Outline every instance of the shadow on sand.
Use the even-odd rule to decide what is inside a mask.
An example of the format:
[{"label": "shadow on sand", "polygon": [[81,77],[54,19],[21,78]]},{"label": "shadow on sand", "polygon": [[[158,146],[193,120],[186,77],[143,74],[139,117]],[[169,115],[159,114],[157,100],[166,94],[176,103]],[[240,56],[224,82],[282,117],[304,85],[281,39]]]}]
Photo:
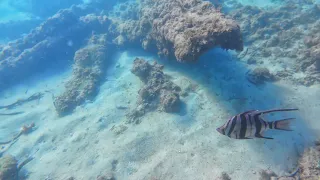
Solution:
[{"label": "shadow on sand", "polygon": [[[162,59],[158,62],[165,65],[165,70],[171,70],[182,74],[193,80],[203,87],[221,108],[228,112],[230,116],[234,115],[241,112],[253,109],[262,110],[278,108],[293,108],[306,109],[299,106],[299,102],[291,103],[287,100],[294,95],[294,91],[289,87],[285,87],[278,83],[268,83],[258,86],[252,84],[246,79],[245,75],[248,70],[245,64],[232,57],[229,53],[223,50],[216,48],[204,54],[197,63],[187,64],[183,63],[179,63],[173,60],[166,60]],[[287,157],[294,159],[290,162],[296,162],[299,154],[301,154],[305,148],[311,145],[314,140],[314,136],[304,118],[299,112],[286,112],[274,113],[265,116],[266,121],[271,121],[281,119],[285,117],[295,117],[296,119],[292,124],[294,131],[288,132],[274,130],[270,130],[265,133],[265,136],[274,138],[274,140],[267,140],[263,139],[253,140],[246,140],[252,148],[265,155],[266,162],[277,165],[285,163],[285,157],[278,158],[281,156],[291,156],[295,153],[296,157]],[[177,122],[181,125],[191,127],[195,121],[191,111],[194,105],[193,100],[196,97],[190,94],[183,108],[184,112],[180,113]],[[215,127],[212,127],[213,132],[219,126],[223,124],[227,119],[213,117],[210,119],[216,119]],[[217,132],[215,138],[229,138],[221,135]],[[232,139],[229,143],[236,143],[240,140]],[[261,152],[273,152],[275,154],[267,154]],[[136,51],[133,55],[142,56]],[[154,59],[160,59],[155,56]],[[276,149],[272,151],[269,149]]]}]

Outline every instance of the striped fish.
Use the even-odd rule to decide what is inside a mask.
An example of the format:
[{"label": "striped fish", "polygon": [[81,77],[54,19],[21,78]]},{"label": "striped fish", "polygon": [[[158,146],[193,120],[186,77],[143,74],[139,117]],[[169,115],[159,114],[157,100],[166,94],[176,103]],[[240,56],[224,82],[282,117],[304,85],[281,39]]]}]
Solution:
[{"label": "striped fish", "polygon": [[294,119],[296,118],[290,118],[278,120],[270,122],[265,121],[261,116],[261,115],[273,112],[284,111],[294,111],[299,109],[273,109],[269,110],[262,111],[256,110],[252,110],[241,113],[234,116],[228,120],[225,124],[218,128],[217,129],[218,132],[231,138],[238,139],[250,139],[255,138],[274,139],[270,137],[263,137],[263,132],[269,129],[275,129],[288,131],[292,131],[289,126],[290,126],[290,120]]}]

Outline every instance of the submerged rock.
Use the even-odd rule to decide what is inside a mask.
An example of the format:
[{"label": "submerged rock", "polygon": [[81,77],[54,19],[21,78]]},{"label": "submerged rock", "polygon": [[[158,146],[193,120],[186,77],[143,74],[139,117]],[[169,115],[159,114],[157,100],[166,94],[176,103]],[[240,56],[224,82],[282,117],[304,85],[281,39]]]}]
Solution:
[{"label": "submerged rock", "polygon": [[259,180],[273,180],[274,177],[277,178],[277,174],[272,171],[268,170],[262,170],[259,172],[260,176]]},{"label": "submerged rock", "polygon": [[102,80],[105,73],[105,65],[108,61],[108,51],[104,45],[96,44],[89,44],[89,45],[81,49],[76,52],[74,58],[73,73],[72,77],[66,84],[66,89],[64,93],[59,96],[55,98],[54,102],[56,110],[59,115],[64,115],[69,113],[73,111],[76,107],[80,105],[86,101],[94,98],[98,91],[99,86]]},{"label": "submerged rock", "polygon": [[18,180],[18,163],[16,159],[12,156],[10,155],[6,155],[8,156],[1,157],[0,160],[0,180]]},{"label": "submerged rock", "polygon": [[219,176],[218,180],[231,180],[230,176],[225,172],[222,172],[220,178]]},{"label": "submerged rock", "polygon": [[317,141],[314,146],[311,147],[305,150],[301,157],[299,161],[300,175],[301,179],[318,179],[320,175],[320,145],[319,141]]},{"label": "submerged rock", "polygon": [[108,38],[106,40],[110,46],[126,48],[140,46],[149,51],[156,52],[162,56],[175,56],[178,61],[196,61],[201,54],[213,47],[220,46],[225,49],[229,49],[242,50],[243,44],[239,26],[232,20],[227,18],[209,2],[200,0],[190,0],[186,1],[172,0],[161,0],[157,1],[149,0],[134,2],[125,2],[126,6],[121,5],[112,12],[114,16],[110,17],[106,16],[106,9],[110,9],[110,4],[115,4],[115,2],[104,1],[100,0],[93,0],[90,4],[75,5],[70,8],[61,10],[34,29],[24,37],[8,43],[7,45],[0,47],[0,90],[15,84],[39,72],[39,68],[43,71],[48,69],[59,68],[67,64],[66,60],[71,59],[74,53],[80,48],[86,45],[86,40],[93,34],[107,34]]},{"label": "submerged rock", "polygon": [[[278,77],[283,79],[292,81],[294,83],[302,84],[308,86],[320,82],[320,73],[317,49],[320,49],[320,35],[319,31],[320,27],[320,5],[316,3],[309,1],[307,9],[302,7],[306,7],[288,0],[283,2],[283,5],[272,8],[260,8],[257,6],[242,5],[238,4],[238,7],[231,10],[231,17],[241,24],[241,30],[246,40],[246,45],[250,50],[246,56],[247,59],[259,59],[273,65],[277,66],[281,63],[284,69],[276,68],[280,70],[274,73],[280,73],[280,71],[286,71],[286,77]],[[307,1],[299,1],[299,3],[307,4]],[[295,73],[303,74],[303,76],[295,76]],[[240,3],[233,0],[229,0],[236,4]]]},{"label": "submerged rock", "polygon": [[145,85],[139,90],[139,98],[137,108],[132,111],[132,112],[128,114],[129,121],[131,122],[133,121],[137,123],[137,119],[143,115],[144,115],[146,111],[152,109],[157,108],[165,112],[179,112],[180,108],[180,99],[179,95],[181,88],[170,81],[168,77],[163,73],[164,66],[160,65],[155,62],[152,65],[143,59],[136,58],[132,67],[131,72],[137,76],[138,76],[140,80],[144,82]]},{"label": "submerged rock", "polygon": [[141,44],[144,49],[157,51],[160,56],[175,56],[178,61],[197,61],[199,56],[204,52],[215,46],[221,46],[223,49],[242,50],[243,46],[242,36],[240,32],[240,28],[235,21],[227,18],[208,1],[196,0],[181,1],[177,0],[143,0],[134,7],[128,5],[127,11],[138,11],[134,17],[114,21],[115,30],[115,34],[119,33],[114,42],[121,45],[134,42],[137,44]]},{"label": "submerged rock", "polygon": [[268,69],[267,68],[263,68],[257,67],[259,68],[256,68],[252,71],[248,71],[246,75],[246,77],[251,83],[256,84],[256,85],[265,83],[267,81],[274,81],[276,79],[274,75],[270,73]]},{"label": "submerged rock", "polygon": [[93,31],[99,33],[103,31],[105,32],[110,23],[110,20],[104,16],[87,15],[88,11],[94,11],[88,6],[84,7],[78,6],[73,6],[70,8],[61,10],[56,14],[45,21],[25,36],[15,41],[10,42],[6,45],[0,48],[0,90],[2,90],[20,82],[31,76],[35,75],[36,73],[51,69],[64,67],[69,63],[65,60],[72,58],[76,50],[87,43],[87,39],[92,35]]}]

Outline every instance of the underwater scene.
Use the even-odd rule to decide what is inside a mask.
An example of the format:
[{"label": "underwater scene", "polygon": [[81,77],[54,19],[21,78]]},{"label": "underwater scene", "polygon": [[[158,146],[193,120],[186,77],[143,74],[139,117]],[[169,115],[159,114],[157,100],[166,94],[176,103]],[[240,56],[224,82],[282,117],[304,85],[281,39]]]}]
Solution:
[{"label": "underwater scene", "polygon": [[299,180],[320,180],[320,0],[53,0],[0,0],[0,180]]}]

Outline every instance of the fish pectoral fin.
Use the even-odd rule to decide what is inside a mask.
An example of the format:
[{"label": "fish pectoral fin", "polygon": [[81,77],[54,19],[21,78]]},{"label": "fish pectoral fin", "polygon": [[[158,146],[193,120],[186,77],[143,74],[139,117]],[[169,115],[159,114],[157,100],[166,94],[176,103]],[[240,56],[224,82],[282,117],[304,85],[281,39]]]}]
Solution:
[{"label": "fish pectoral fin", "polygon": [[275,139],[270,137],[265,137],[259,134],[256,134],[255,137],[258,138],[271,139]]}]

